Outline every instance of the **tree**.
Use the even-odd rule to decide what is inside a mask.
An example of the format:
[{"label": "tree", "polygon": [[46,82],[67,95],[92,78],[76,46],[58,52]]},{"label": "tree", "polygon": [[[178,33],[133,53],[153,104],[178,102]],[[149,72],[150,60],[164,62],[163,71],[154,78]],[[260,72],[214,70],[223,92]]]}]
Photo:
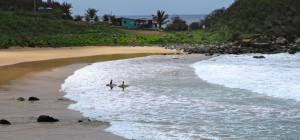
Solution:
[{"label": "tree", "polygon": [[93,20],[98,19],[98,16],[95,14],[99,11],[97,10],[92,8],[88,8],[90,9],[86,10],[85,18],[87,22],[88,21],[91,19],[95,19]]},{"label": "tree", "polygon": [[188,29],[188,25],[187,25],[186,21],[182,20],[179,16],[175,16],[172,20],[172,23],[168,25],[167,26],[167,30],[181,31],[186,30]]},{"label": "tree", "polygon": [[85,17],[84,15],[85,21],[90,21],[90,19],[89,15],[85,15]]},{"label": "tree", "polygon": [[106,14],[104,14],[102,19],[103,19],[104,22],[108,22],[110,17],[110,15]]},{"label": "tree", "polygon": [[115,25],[117,21],[116,17],[114,16],[116,15],[110,15],[110,21],[112,25]]},{"label": "tree", "polygon": [[99,21],[99,17],[97,16],[95,16],[94,21],[98,22]]},{"label": "tree", "polygon": [[79,15],[76,15],[75,17],[76,21],[82,21],[83,17]]},{"label": "tree", "polygon": [[71,14],[72,14],[70,10],[72,7],[71,3],[63,2],[62,5],[62,10],[65,14],[66,13],[67,18],[71,18],[72,20]]},{"label": "tree", "polygon": [[157,14],[155,15],[152,14],[153,20],[157,22],[159,26],[159,28],[163,27],[161,26],[167,23],[168,22],[170,21],[167,20],[169,16],[167,15],[169,14],[165,14],[165,11],[163,11],[157,10]]}]

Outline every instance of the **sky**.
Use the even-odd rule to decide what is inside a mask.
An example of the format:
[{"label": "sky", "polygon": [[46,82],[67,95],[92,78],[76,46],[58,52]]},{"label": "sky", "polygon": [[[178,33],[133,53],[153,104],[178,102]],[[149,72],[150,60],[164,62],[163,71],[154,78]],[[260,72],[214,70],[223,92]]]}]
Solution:
[{"label": "sky", "polygon": [[164,10],[167,14],[172,15],[176,15],[199,14],[208,14],[212,11],[224,7],[229,7],[235,0],[53,0],[61,3],[67,1],[65,2],[71,3],[73,7],[70,11],[75,15],[84,15],[85,11],[89,8],[93,8],[99,10],[97,14],[100,15],[106,14],[121,15],[150,15],[155,14],[157,10]]}]

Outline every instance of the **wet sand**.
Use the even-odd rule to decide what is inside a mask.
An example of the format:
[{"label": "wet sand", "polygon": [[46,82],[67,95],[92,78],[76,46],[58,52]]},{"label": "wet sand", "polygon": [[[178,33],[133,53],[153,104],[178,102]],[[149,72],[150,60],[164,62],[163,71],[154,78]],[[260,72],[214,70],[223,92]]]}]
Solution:
[{"label": "wet sand", "polygon": [[[108,122],[92,122],[82,116],[80,112],[67,109],[68,106],[74,102],[64,98],[65,93],[59,91],[61,85],[68,76],[72,75],[74,71],[95,62],[145,56],[152,54],[131,54],[109,55],[105,55],[85,57],[81,57],[80,56],[72,54],[67,57],[80,57],[76,58],[58,59],[41,61],[33,60],[35,62],[28,62],[12,65],[2,66],[9,63],[1,63],[0,72],[0,119],[6,119],[12,123],[12,126],[0,125],[0,139],[11,140],[19,139],[30,140],[38,140],[43,139],[47,140],[62,139],[68,140],[97,139],[101,139],[106,140],[111,139],[116,140],[124,138],[117,136],[102,130],[110,126]],[[39,115],[48,115],[60,120],[59,122],[53,123],[39,123],[36,121]],[[34,96],[40,98],[40,101],[33,102],[27,101],[30,96]],[[17,101],[17,97],[24,97],[26,101]],[[9,50],[3,51],[3,49],[0,53],[12,51],[9,53],[18,52]],[[10,64],[18,63],[20,61],[10,61]],[[49,58],[38,58],[42,60],[49,59]],[[84,55],[94,55],[93,53],[89,54]],[[80,120],[84,122],[77,122]],[[170,53],[167,50],[166,53]],[[51,58],[57,58],[52,56]]]}]

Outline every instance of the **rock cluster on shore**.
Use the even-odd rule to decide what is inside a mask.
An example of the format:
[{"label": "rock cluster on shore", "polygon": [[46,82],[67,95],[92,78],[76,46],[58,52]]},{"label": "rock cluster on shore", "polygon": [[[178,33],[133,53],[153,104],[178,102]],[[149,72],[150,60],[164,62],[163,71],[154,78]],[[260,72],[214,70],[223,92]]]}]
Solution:
[{"label": "rock cluster on shore", "polygon": [[36,101],[41,100],[39,98],[35,97],[29,97],[28,101]]},{"label": "rock cluster on shore", "polygon": [[233,35],[233,38],[229,39],[230,43],[224,44],[213,45],[211,44],[189,44],[171,45],[167,45],[166,48],[171,49],[175,49],[182,50],[190,54],[196,53],[209,54],[207,55],[220,54],[235,54],[254,53],[273,54],[278,53],[282,53],[287,52],[291,54],[296,54],[294,53],[300,52],[300,38],[291,38],[277,37],[279,38],[260,35],[254,35],[253,37],[249,38],[242,39],[236,38]]},{"label": "rock cluster on shore", "polygon": [[38,117],[37,121],[40,122],[55,122],[59,121],[59,120],[49,116],[43,115],[42,115]]},{"label": "rock cluster on shore", "polygon": [[12,124],[8,121],[4,119],[1,119],[0,122],[0,124],[9,125],[10,125]]}]

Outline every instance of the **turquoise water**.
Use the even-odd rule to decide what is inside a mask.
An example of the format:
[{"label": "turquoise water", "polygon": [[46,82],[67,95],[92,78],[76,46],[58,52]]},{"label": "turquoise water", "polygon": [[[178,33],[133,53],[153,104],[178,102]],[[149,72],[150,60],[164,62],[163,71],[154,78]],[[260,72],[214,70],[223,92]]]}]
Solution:
[{"label": "turquoise water", "polygon": [[[62,90],[68,93],[65,96],[78,102],[69,106],[69,108],[82,112],[84,116],[88,117],[94,120],[107,121],[111,123],[111,127],[105,130],[129,139],[200,139],[204,138],[209,139],[254,139],[259,140],[296,139],[300,139],[300,104],[296,96],[278,96],[279,94],[268,88],[272,88],[282,85],[282,81],[286,82],[286,78],[290,82],[286,87],[280,86],[276,91],[286,91],[281,94],[300,94],[296,87],[292,87],[298,84],[299,78],[297,74],[299,70],[298,64],[299,54],[293,55],[281,54],[277,55],[266,55],[267,59],[259,60],[264,62],[255,62],[258,60],[250,59],[252,55],[231,56],[233,55],[215,57],[204,61],[199,61],[205,56],[199,55],[167,56],[154,56],[96,63],[76,71],[73,75],[68,78],[62,86]],[[262,69],[256,69],[251,67],[259,65],[269,71],[273,68],[272,74],[281,76],[267,81],[261,81],[259,86],[251,86],[257,79],[252,77],[260,77],[264,76]],[[115,84],[120,85],[123,81],[130,86],[123,92],[121,88],[115,88],[112,90],[105,86],[112,78]],[[265,83],[265,92],[257,91],[249,89],[249,87],[263,87]],[[283,55],[287,58],[284,63],[273,63],[281,58]],[[280,75],[282,69],[288,73],[287,75]],[[267,74],[264,78],[268,79],[271,75]],[[242,69],[230,69],[236,66]],[[288,63],[294,64],[288,68],[287,67]],[[292,73],[296,77],[289,77]],[[239,85],[238,87],[230,87],[233,85]],[[233,73],[238,73],[238,75],[230,75]],[[250,72],[246,70],[252,68]]]}]

